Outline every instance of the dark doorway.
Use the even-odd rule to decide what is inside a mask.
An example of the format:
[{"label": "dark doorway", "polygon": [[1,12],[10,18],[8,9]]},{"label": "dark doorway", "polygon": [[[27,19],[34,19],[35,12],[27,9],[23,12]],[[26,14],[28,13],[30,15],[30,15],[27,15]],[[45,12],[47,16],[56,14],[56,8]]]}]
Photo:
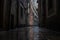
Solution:
[{"label": "dark doorway", "polygon": [[22,19],[23,17],[23,9],[22,6],[20,12],[22,13],[20,15]]},{"label": "dark doorway", "polygon": [[52,9],[53,7],[53,0],[48,0],[48,10]]},{"label": "dark doorway", "polygon": [[14,15],[11,15],[11,29],[15,28],[14,27]]}]

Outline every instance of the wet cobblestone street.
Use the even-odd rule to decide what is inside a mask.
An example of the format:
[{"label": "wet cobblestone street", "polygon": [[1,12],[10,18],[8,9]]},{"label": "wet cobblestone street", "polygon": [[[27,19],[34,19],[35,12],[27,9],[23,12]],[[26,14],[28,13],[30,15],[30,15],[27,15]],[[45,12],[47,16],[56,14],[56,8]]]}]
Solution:
[{"label": "wet cobblestone street", "polygon": [[[0,34],[0,40],[30,40],[29,36],[30,34],[29,33],[30,27],[26,27],[24,28],[20,28],[8,31],[1,31]],[[48,30],[48,29],[36,27],[33,27],[33,31],[32,29],[33,33],[33,40],[60,40],[60,33],[58,32]]]}]

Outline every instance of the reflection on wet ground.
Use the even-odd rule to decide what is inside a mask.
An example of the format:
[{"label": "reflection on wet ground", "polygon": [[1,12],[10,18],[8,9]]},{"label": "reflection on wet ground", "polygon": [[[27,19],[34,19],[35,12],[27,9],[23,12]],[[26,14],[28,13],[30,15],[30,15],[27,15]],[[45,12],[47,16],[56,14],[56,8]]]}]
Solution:
[{"label": "reflection on wet ground", "polygon": [[1,31],[0,34],[0,40],[60,40],[60,33],[58,32],[52,31],[44,28],[40,28],[36,26],[32,27],[19,28],[13,30],[7,31]]}]

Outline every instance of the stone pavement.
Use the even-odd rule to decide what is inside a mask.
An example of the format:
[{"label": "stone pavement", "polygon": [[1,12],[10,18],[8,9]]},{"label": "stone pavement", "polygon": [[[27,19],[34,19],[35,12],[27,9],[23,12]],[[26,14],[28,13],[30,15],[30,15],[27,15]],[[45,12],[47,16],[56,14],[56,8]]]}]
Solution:
[{"label": "stone pavement", "polygon": [[[26,27],[24,28],[18,28],[13,30],[5,31],[0,31],[0,40],[29,40],[29,33],[30,27]],[[46,29],[45,28],[33,27],[33,31],[32,29],[33,33],[33,40],[60,40],[60,32],[57,32]]]}]

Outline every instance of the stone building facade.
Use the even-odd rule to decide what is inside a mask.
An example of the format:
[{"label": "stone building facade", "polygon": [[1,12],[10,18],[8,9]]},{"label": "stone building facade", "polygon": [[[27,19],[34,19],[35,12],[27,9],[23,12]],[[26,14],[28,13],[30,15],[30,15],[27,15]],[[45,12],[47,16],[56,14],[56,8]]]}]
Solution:
[{"label": "stone building facade", "polygon": [[[59,19],[60,21],[59,17],[60,18],[59,14],[60,16],[59,12],[60,14],[59,10],[60,6],[59,7],[60,2],[59,4],[60,1],[58,0],[38,0],[39,5],[38,6],[39,10],[38,8],[39,20],[39,25],[40,27],[44,27],[52,30],[59,31],[60,22]],[[42,4],[43,4],[43,5],[42,6]],[[44,12],[44,13],[43,14],[43,12]]]},{"label": "stone building facade", "polygon": [[[17,27],[19,25],[21,27],[22,25],[26,25],[26,21],[27,19],[26,19],[26,15],[27,15],[28,11],[27,11],[28,9],[27,8],[28,7],[28,4],[27,3],[28,3],[27,0],[2,0],[1,2],[2,2],[3,4],[0,5],[3,6],[1,7],[1,12],[0,13],[2,16],[1,17],[3,17],[1,18],[0,25],[2,29],[6,30],[7,29],[8,30],[8,29],[13,29]],[[3,7],[3,8],[2,7]]]}]

